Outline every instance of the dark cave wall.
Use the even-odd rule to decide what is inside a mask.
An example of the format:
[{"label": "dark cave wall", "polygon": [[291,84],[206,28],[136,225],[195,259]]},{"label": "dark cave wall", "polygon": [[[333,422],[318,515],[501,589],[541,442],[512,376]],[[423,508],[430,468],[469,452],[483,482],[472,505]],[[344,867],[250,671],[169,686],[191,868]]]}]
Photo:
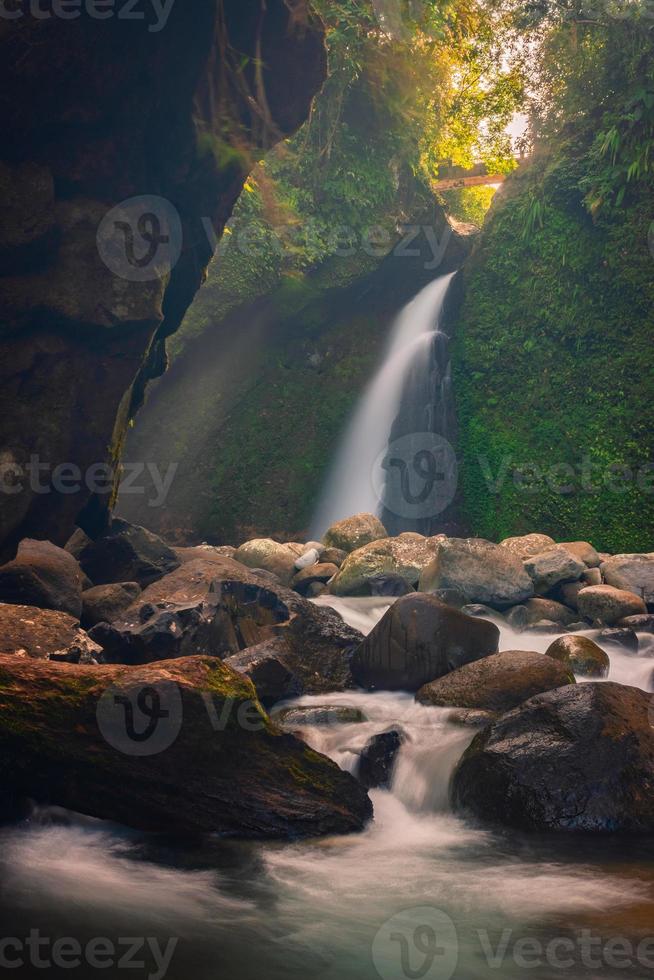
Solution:
[{"label": "dark cave wall", "polygon": [[[83,15],[75,20],[21,18],[0,21],[0,125],[4,135],[0,159],[0,546],[6,557],[23,536],[47,537],[62,544],[78,522],[92,535],[103,528],[111,495],[91,496],[83,478],[93,466],[118,463],[127,424],[141,402],[146,382],[165,368],[164,339],[177,329],[202,280],[213,249],[202,220],[208,218],[218,238],[259,152],[298,129],[324,79],[326,63],[323,28],[300,3],[269,0],[198,0],[174,4],[166,26],[154,33],[146,21],[95,20]],[[143,194],[168,200],[181,221],[181,253],[177,262],[142,282],[124,276],[124,254],[109,267],[102,259],[96,238],[104,216],[117,204]],[[49,475],[61,464],[71,464],[81,475],[79,492],[48,492]],[[41,464],[38,490],[32,485],[26,467],[36,456]],[[148,245],[137,237],[136,251]]]}]

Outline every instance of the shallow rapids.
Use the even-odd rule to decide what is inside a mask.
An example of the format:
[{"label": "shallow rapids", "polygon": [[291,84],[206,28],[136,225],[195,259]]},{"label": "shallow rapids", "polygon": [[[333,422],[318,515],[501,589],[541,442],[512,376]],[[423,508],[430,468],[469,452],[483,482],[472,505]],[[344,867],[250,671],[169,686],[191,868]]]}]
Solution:
[{"label": "shallow rapids", "polygon": [[[176,940],[168,976],[177,980],[312,980],[492,980],[645,977],[654,973],[647,965],[645,940],[654,933],[654,850],[650,841],[541,838],[491,831],[468,824],[448,811],[448,785],[452,771],[475,731],[449,722],[451,711],[420,706],[408,694],[352,692],[303,698],[296,703],[346,705],[361,708],[366,722],[304,728],[308,742],[351,771],[370,736],[397,726],[408,735],[399,755],[390,791],[373,791],[375,820],[365,832],[348,837],[290,844],[259,844],[212,840],[190,843],[166,838],[148,838],[60,811],[38,811],[30,823],[0,831],[0,905],[4,936],[23,936],[30,928],[50,937],[98,938],[152,937],[164,944]],[[609,648],[612,679],[648,688],[654,664],[647,655],[627,656]],[[329,600],[350,622],[366,632],[382,616],[390,600]],[[544,649],[552,638],[503,631],[502,648]],[[156,961],[145,947],[134,975],[160,978]],[[619,967],[612,941],[628,942],[633,962]],[[52,976],[90,978],[97,972],[86,969],[50,971]],[[105,978],[125,977],[127,968],[114,965],[100,971]],[[38,968],[16,976],[44,976]]]}]

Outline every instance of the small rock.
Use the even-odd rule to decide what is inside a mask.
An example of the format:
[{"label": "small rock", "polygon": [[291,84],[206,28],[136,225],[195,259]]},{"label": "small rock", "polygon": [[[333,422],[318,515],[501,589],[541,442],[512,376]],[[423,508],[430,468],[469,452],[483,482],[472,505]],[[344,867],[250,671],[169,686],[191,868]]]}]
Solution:
[{"label": "small rock", "polygon": [[646,604],[654,604],[654,556],[650,554],[615,555],[608,561],[602,564],[601,569],[605,583],[619,589],[632,592],[639,597],[643,598]]},{"label": "small rock", "polygon": [[[430,592],[431,595],[448,605],[461,610],[466,606],[467,601],[465,596],[459,589],[441,589]],[[468,615],[473,615],[475,613],[467,612]],[[474,603],[468,607],[473,608]],[[478,603],[478,608],[483,608]],[[494,613],[495,617],[499,614]]]},{"label": "small rock", "polygon": [[506,617],[509,624],[514,630],[521,631],[525,629],[530,622],[530,618],[529,613],[525,605],[517,605],[510,609]]},{"label": "small rock", "polygon": [[278,711],[274,711],[271,715],[275,722],[286,729],[291,729],[299,727],[337,725],[362,723],[367,720],[363,712],[358,708],[346,706],[322,705],[318,706],[306,706],[284,708]]},{"label": "small rock", "polygon": [[468,727],[482,728],[486,726],[496,719],[497,714],[494,712],[470,709],[458,709],[452,711],[448,716],[448,722],[451,724]]},{"label": "small rock", "polygon": [[337,548],[323,548],[321,555],[321,562],[326,563],[333,564],[340,568],[347,557],[349,553]]},{"label": "small rock", "polygon": [[318,550],[314,548],[312,548],[303,553],[295,562],[295,568],[299,571],[307,568],[318,563],[320,558],[320,554]]},{"label": "small rock", "polygon": [[647,610],[644,600],[631,592],[618,589],[610,585],[589,586],[581,590],[577,597],[578,611],[587,619],[592,622],[600,622],[609,625],[613,625],[623,618],[634,615],[645,614]]},{"label": "small rock", "polygon": [[337,548],[346,552],[350,553],[368,544],[388,537],[386,529],[378,517],[372,514],[361,513],[354,516],[338,522],[332,525],[325,534],[323,538],[323,544],[328,548]]},{"label": "small rock", "polygon": [[555,547],[556,543],[553,538],[543,534],[532,533],[527,535],[507,538],[500,543],[500,547],[504,547],[522,561],[534,555]]},{"label": "small rock", "polygon": [[[481,603],[473,603],[460,606],[460,610],[467,615],[478,618],[490,618],[494,620],[503,620],[505,617],[495,609]],[[449,605],[454,605],[454,603],[446,603]],[[444,590],[446,593],[452,590]],[[444,598],[442,601],[446,601]]]},{"label": "small rock", "polygon": [[643,633],[654,634],[654,615],[648,614],[642,614],[623,618],[616,623],[617,626],[633,630],[637,633]]},{"label": "small rock", "polygon": [[335,565],[327,563],[317,563],[298,572],[292,580],[291,587],[301,595],[307,595],[311,585],[316,583],[324,585],[331,580],[338,571],[338,569]]},{"label": "small rock", "polygon": [[597,568],[601,563],[600,555],[590,543],[582,541],[574,542],[561,542],[560,545],[586,565],[589,568]]},{"label": "small rock", "polygon": [[390,786],[397,756],[402,745],[406,739],[406,735],[398,730],[392,730],[374,736],[365,746],[360,757],[356,772],[356,776],[366,789],[386,788]]},{"label": "small rock", "polygon": [[284,639],[280,637],[276,637],[226,658],[224,663],[239,673],[249,677],[253,683],[260,701],[266,707],[270,707],[276,703],[285,699],[299,696],[303,693],[302,682],[289,668],[284,658],[290,651]]},{"label": "small rock", "polygon": [[580,674],[586,677],[602,678],[608,676],[610,668],[610,660],[607,654],[590,638],[583,636],[568,636],[558,638],[547,650],[545,655],[566,665],[576,674]]}]

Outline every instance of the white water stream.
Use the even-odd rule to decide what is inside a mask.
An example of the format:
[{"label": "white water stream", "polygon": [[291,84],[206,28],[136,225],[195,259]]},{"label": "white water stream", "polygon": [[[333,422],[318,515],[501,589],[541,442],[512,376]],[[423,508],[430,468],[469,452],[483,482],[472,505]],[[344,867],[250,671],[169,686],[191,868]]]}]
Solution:
[{"label": "white water stream", "polygon": [[[141,837],[91,820],[45,811],[32,825],[0,831],[0,908],[5,936],[21,936],[31,927],[50,937],[156,937],[164,947],[171,937],[177,942],[168,977],[174,980],[427,980],[501,980],[642,977],[654,975],[638,963],[629,969],[613,967],[602,951],[590,966],[575,945],[571,967],[556,943],[578,943],[585,929],[604,943],[619,938],[636,945],[654,932],[654,856],[650,842],[609,839],[596,840],[528,837],[473,827],[448,811],[448,784],[452,770],[475,731],[448,722],[450,711],[417,705],[410,694],[354,692],[301,698],[299,704],[357,705],[367,717],[364,723],[307,728],[304,733],[312,745],[350,770],[370,736],[400,726],[409,738],[400,750],[391,791],[372,791],[376,820],[361,834],[293,844],[246,844],[221,841],[185,842]],[[648,654],[652,638],[642,637],[642,655],[632,657],[609,648],[612,679],[649,688],[654,662]],[[382,615],[392,600],[328,599],[348,621],[367,632]],[[552,638],[503,631],[502,648],[544,649]],[[149,958],[141,973],[108,967],[102,977],[157,976],[156,964]],[[539,944],[544,952],[526,967],[520,939]],[[97,970],[49,972],[54,977],[95,977]],[[437,936],[436,956],[426,940]],[[16,976],[44,976],[37,970]]]},{"label": "white water stream", "polygon": [[390,439],[393,424],[399,412],[408,377],[428,372],[433,345],[447,292],[454,273],[437,279],[424,288],[402,311],[396,320],[381,367],[364,393],[347,429],[326,483],[314,517],[311,534],[318,540],[332,523],[361,512],[380,513],[383,503],[376,475]]}]

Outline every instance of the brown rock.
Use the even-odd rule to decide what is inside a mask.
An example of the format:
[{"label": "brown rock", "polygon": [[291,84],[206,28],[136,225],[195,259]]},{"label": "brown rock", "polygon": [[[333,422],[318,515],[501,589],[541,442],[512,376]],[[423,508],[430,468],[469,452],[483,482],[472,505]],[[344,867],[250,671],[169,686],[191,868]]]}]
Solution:
[{"label": "brown rock", "polygon": [[388,537],[386,529],[377,516],[371,514],[361,513],[333,524],[324,535],[323,542],[327,548],[335,548],[350,553],[368,544]]},{"label": "brown rock", "polygon": [[433,561],[421,572],[419,586],[420,592],[432,592],[443,589],[455,589],[464,594],[468,603],[480,603],[501,609],[520,603],[534,595],[533,584],[522,563],[508,548],[497,546],[483,540],[450,538],[436,544],[436,554]]},{"label": "brown rock", "polygon": [[575,542],[561,542],[560,546],[564,548],[582,562],[589,568],[597,568],[601,563],[601,559],[599,554],[594,547],[590,543],[583,541],[577,541]]},{"label": "brown rock", "polygon": [[321,562],[301,570],[294,577],[291,584],[292,588],[302,595],[306,595],[311,585],[315,583],[325,584],[338,573],[338,567],[332,564]]},{"label": "brown rock", "polygon": [[136,582],[127,582],[92,587],[82,593],[82,623],[85,629],[89,629],[101,622],[111,622],[119,618],[137,600],[141,593],[141,587]]},{"label": "brown rock", "polygon": [[506,548],[508,550],[522,561],[534,555],[542,552],[554,547],[556,543],[553,538],[543,534],[533,533],[527,535],[507,538],[500,543],[500,547]]},{"label": "brown rock", "polygon": [[0,654],[20,654],[37,659],[49,659],[50,657],[69,658],[73,660],[95,658],[101,654],[101,648],[92,642],[88,635],[79,627],[78,621],[67,613],[19,605],[0,604]]},{"label": "brown rock", "polygon": [[521,651],[506,651],[463,666],[421,688],[416,695],[416,700],[427,705],[476,709],[489,712],[503,713],[516,707],[534,695],[573,683],[575,679],[571,670],[538,653]]},{"label": "brown rock", "polygon": [[251,682],[214,658],[195,657],[143,667],[87,667],[38,663],[22,658],[0,657],[0,754],[3,759],[3,804],[24,796],[147,831],[197,834],[207,832],[253,837],[281,838],[360,830],[373,811],[367,796],[356,780],[332,762],[273,726],[261,707]]},{"label": "brown rock", "polygon": [[615,588],[609,585],[587,587],[579,592],[577,599],[579,612],[588,620],[612,625],[626,617],[647,613],[647,608],[644,601],[633,593]]}]

